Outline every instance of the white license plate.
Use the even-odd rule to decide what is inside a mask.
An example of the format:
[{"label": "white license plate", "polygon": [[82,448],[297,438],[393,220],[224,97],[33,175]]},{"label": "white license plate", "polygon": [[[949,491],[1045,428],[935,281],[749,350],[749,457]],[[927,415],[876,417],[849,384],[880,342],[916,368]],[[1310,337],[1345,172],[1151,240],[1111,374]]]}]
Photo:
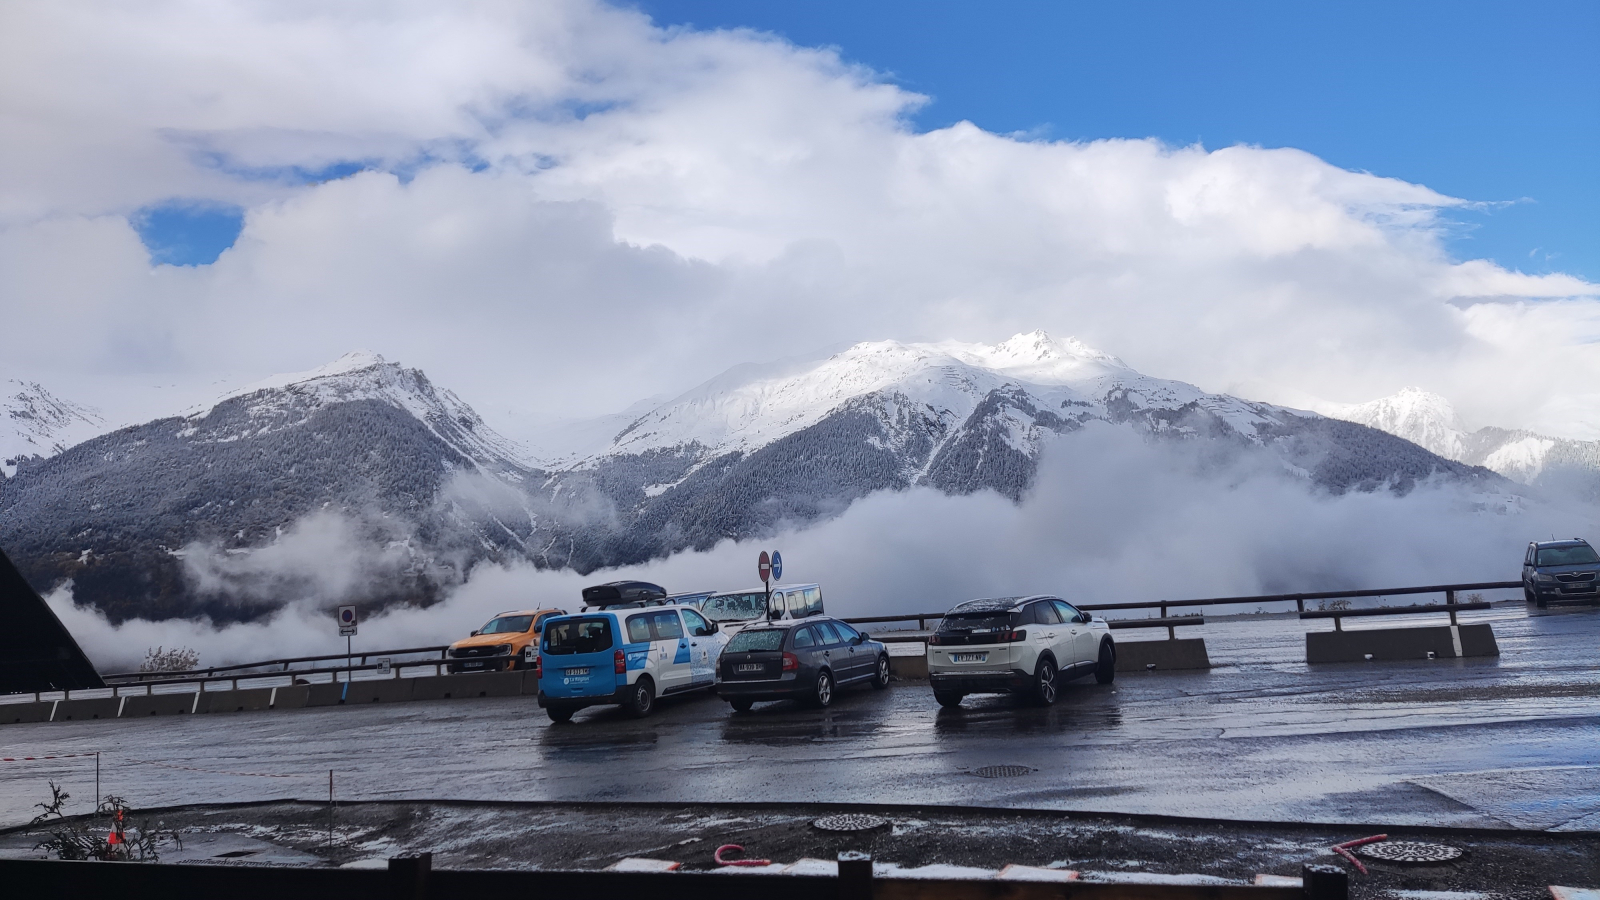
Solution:
[{"label": "white license plate", "polygon": [[764,666],[760,664],[740,664],[735,667],[737,672],[747,673],[750,672],[760,672],[764,670]]},{"label": "white license plate", "polygon": [[591,670],[590,668],[570,668],[565,670],[565,674],[569,676],[586,676],[590,674]]},{"label": "white license plate", "polygon": [[987,652],[981,652],[979,653],[951,653],[951,661],[957,663],[982,662],[987,662]]}]

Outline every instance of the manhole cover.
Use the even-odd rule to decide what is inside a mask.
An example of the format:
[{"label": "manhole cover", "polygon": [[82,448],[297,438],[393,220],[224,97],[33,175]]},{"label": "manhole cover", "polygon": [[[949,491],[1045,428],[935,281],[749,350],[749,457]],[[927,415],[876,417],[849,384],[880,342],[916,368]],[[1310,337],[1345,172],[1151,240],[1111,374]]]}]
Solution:
[{"label": "manhole cover", "polygon": [[855,832],[872,830],[887,825],[888,821],[879,817],[862,814],[843,814],[820,818],[812,822],[813,826],[821,830],[836,832]]},{"label": "manhole cover", "polygon": [[1392,862],[1411,863],[1433,863],[1453,861],[1461,857],[1463,852],[1460,848],[1439,844],[1399,841],[1386,841],[1373,843],[1356,848],[1355,852],[1367,858]]},{"label": "manhole cover", "polygon": [[1032,767],[1011,765],[1000,765],[998,766],[986,766],[973,770],[971,774],[987,778],[996,778],[1017,777],[1030,774],[1035,771]]}]

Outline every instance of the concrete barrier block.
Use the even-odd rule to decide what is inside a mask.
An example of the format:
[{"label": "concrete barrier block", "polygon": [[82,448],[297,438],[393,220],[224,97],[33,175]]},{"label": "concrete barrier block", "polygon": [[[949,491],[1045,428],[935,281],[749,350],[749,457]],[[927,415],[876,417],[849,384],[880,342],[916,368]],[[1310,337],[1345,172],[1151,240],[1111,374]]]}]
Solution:
[{"label": "concrete barrier block", "polygon": [[523,673],[522,694],[525,696],[537,696],[539,688],[539,679],[533,670],[528,670]]},{"label": "concrete barrier block", "polygon": [[424,676],[413,679],[416,683],[412,697],[417,700],[425,700],[520,696],[524,693],[524,673],[520,671],[485,673],[467,673],[452,675]]},{"label": "concrete barrier block", "polygon": [[54,701],[15,703],[0,705],[0,724],[48,722],[55,705]]},{"label": "concrete barrier block", "polygon": [[413,699],[415,678],[387,678],[386,679],[358,680],[350,682],[344,696],[344,705],[359,705],[375,703],[407,702]]},{"label": "concrete barrier block", "polygon": [[307,690],[307,701],[305,705],[309,707],[336,706],[343,702],[345,685],[344,681],[334,683],[315,683],[305,686]]},{"label": "concrete barrier block", "polygon": [[1306,657],[1308,663],[1411,660],[1434,658],[1454,658],[1472,656],[1499,656],[1498,648],[1489,622],[1455,626],[1450,625],[1312,632],[1306,633]]},{"label": "concrete barrier block", "polygon": [[207,691],[197,707],[199,712],[223,713],[264,710],[270,708],[272,703],[272,688],[247,688],[249,689]]},{"label": "concrete barrier block", "polygon": [[280,709],[297,709],[304,708],[309,705],[310,685],[293,685],[291,686],[282,686],[272,689],[275,693],[269,698],[269,708]]},{"label": "concrete barrier block", "polygon": [[57,722],[74,720],[105,719],[116,718],[124,698],[116,697],[64,700],[57,702],[53,718],[50,720]]},{"label": "concrete barrier block", "polygon": [[1146,671],[1152,667],[1156,670],[1186,670],[1207,669],[1211,667],[1204,638],[1180,638],[1163,640],[1115,641],[1117,671]]},{"label": "concrete barrier block", "polygon": [[189,714],[194,711],[196,696],[193,692],[144,695],[127,695],[121,710],[121,718],[145,717],[156,715],[178,715]]},{"label": "concrete barrier block", "polygon": [[890,656],[890,670],[892,676],[906,680],[928,680],[929,672],[925,654],[915,656]]}]

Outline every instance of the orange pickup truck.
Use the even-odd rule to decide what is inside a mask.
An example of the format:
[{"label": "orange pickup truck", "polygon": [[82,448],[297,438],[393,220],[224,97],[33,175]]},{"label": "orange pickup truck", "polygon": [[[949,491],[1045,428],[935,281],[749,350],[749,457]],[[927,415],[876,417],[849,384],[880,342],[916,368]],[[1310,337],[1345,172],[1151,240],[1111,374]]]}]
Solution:
[{"label": "orange pickup truck", "polygon": [[538,643],[544,620],[551,616],[566,614],[562,609],[542,609],[504,612],[497,615],[469,637],[453,643],[448,648],[448,670],[452,673],[525,669],[533,667],[538,653]]}]

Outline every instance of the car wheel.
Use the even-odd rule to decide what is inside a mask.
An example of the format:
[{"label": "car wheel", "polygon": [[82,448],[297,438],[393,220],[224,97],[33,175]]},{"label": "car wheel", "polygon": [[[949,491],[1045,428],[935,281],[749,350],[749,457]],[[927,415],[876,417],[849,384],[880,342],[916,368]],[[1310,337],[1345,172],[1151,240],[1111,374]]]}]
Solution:
[{"label": "car wheel", "polygon": [[630,716],[637,718],[642,718],[649,715],[653,711],[655,696],[653,683],[648,677],[641,677],[630,689],[625,707]]},{"label": "car wheel", "polygon": [[1535,598],[1534,593],[1529,589],[1524,587],[1525,603],[1535,603]]},{"label": "car wheel", "polygon": [[1113,683],[1115,676],[1115,653],[1110,641],[1101,642],[1098,662],[1094,673],[1096,682],[1103,685]]},{"label": "car wheel", "polygon": [[753,706],[753,701],[748,699],[736,699],[729,701],[734,711],[739,713],[748,712]]},{"label": "car wheel", "polygon": [[953,692],[946,692],[934,691],[934,697],[941,707],[948,708],[954,708],[959,707],[964,698],[964,694]]},{"label": "car wheel", "polygon": [[885,655],[879,657],[874,678],[872,684],[875,689],[884,689],[888,687],[890,679],[890,662],[888,657]]},{"label": "car wheel", "polygon": [[1048,706],[1053,705],[1057,696],[1056,681],[1056,669],[1054,663],[1048,659],[1040,661],[1037,671],[1032,693],[1034,701],[1041,706]]},{"label": "car wheel", "polygon": [[565,707],[549,706],[546,710],[548,715],[552,722],[557,723],[565,723],[570,721],[574,714],[575,710]]},{"label": "car wheel", "polygon": [[830,671],[822,670],[818,675],[811,700],[814,707],[819,708],[827,707],[833,699],[834,683]]}]

